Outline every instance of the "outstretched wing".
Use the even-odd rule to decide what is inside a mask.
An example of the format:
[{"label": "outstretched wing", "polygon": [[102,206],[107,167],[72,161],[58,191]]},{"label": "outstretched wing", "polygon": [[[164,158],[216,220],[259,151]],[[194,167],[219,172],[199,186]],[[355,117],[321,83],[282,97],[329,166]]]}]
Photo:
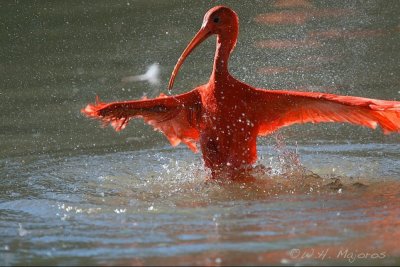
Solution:
[{"label": "outstretched wing", "polygon": [[154,99],[147,99],[123,102],[103,103],[96,100],[96,103],[87,105],[81,112],[89,117],[101,120],[104,126],[111,125],[117,131],[124,129],[130,120],[134,118],[143,118],[145,122],[151,125],[157,130],[163,132],[173,146],[177,145],[181,142],[185,143],[192,151],[197,152],[196,142],[199,138],[199,120],[201,113],[201,97],[196,89],[191,92],[175,96],[169,96],[161,95]]},{"label": "outstretched wing", "polygon": [[256,116],[259,126],[259,135],[267,135],[280,128],[298,123],[342,122],[350,123],[367,127],[374,129],[379,125],[385,134],[392,132],[400,132],[400,102],[370,99],[361,97],[343,96],[322,93],[283,91],[275,91],[256,89],[254,97],[256,101]]}]

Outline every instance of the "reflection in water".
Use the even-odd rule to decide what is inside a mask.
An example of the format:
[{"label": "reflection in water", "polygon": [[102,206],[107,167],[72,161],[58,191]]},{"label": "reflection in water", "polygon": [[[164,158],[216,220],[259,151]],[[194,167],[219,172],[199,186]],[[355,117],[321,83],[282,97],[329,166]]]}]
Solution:
[{"label": "reflection in water", "polygon": [[277,0],[276,2],[275,0],[274,6],[278,8],[296,8],[300,7],[309,8],[313,6],[311,2],[308,0]]},{"label": "reflection in water", "polygon": [[[172,264],[226,265],[251,263],[255,264],[314,263],[329,261],[318,257],[306,258],[289,254],[293,249],[321,251],[328,249],[332,261],[339,263],[348,263],[347,257],[333,258],[341,250],[368,252],[385,252],[387,256],[378,262],[390,264],[400,254],[393,238],[398,235],[400,210],[398,203],[400,195],[400,185],[396,179],[388,178],[384,181],[373,177],[358,177],[320,176],[312,173],[314,163],[307,158],[306,150],[313,151],[310,158],[318,151],[319,159],[328,166],[343,164],[341,157],[335,163],[332,154],[344,155],[351,149],[354,162],[368,168],[378,157],[357,157],[357,151],[366,148],[355,146],[343,146],[343,150],[326,147],[298,147],[299,155],[293,147],[286,147],[279,137],[275,147],[261,148],[268,157],[261,158],[258,163],[272,168],[268,174],[258,173],[257,182],[248,184],[232,183],[222,184],[203,181],[207,174],[202,170],[200,158],[185,149],[150,150],[134,152],[40,160],[22,164],[11,161],[6,164],[6,175],[15,182],[2,188],[9,195],[0,205],[3,220],[16,222],[0,224],[0,230],[3,234],[1,247],[8,246],[7,255],[17,255],[22,248],[30,250],[34,258],[44,265],[54,261],[66,265],[71,257],[75,258],[77,264],[92,262],[98,264]],[[11,257],[7,258],[9,264],[19,264],[30,261],[21,257]],[[392,173],[396,171],[396,166],[382,166],[382,171]],[[28,201],[22,196],[36,192],[36,197]],[[341,172],[350,173],[343,166]],[[298,155],[305,157],[299,162]]]},{"label": "reflection in water", "polygon": [[306,9],[299,11],[280,11],[262,14],[256,16],[254,20],[258,23],[268,24],[275,25],[273,24],[288,25],[303,25],[307,23],[316,19],[320,19],[335,18],[347,16],[354,15],[354,11],[350,9],[340,9],[331,8],[327,9]]},{"label": "reflection in water", "polygon": [[[215,3],[193,1],[190,6],[174,1],[158,1],[156,6],[146,1],[94,2],[90,5],[73,0],[63,3],[25,2],[2,3],[1,13],[5,26],[0,39],[4,53],[0,53],[1,98],[0,166],[0,265],[239,265],[296,264],[399,265],[400,213],[400,176],[398,135],[384,136],[379,132],[341,126],[307,126],[283,130],[288,142],[298,140],[299,146],[259,146],[260,164],[269,170],[256,172],[257,184],[220,184],[203,182],[208,174],[203,170],[200,156],[183,149],[164,149],[162,138],[139,122],[119,134],[98,128],[79,115],[79,110],[98,93],[103,98],[114,100],[137,98],[154,89],[148,82],[130,82],[111,90],[127,74],[126,70],[139,70],[156,62],[170,70],[201,19],[201,15]],[[239,78],[263,88],[296,88],[300,90],[351,93],[358,89],[362,95],[390,99],[398,98],[399,5],[397,1],[336,2],[331,1],[278,0],[246,3],[242,1],[220,1],[238,11],[241,21],[241,40],[232,57],[232,71]],[[208,76],[212,55],[202,54],[200,46],[199,54],[182,69],[182,91],[202,83]],[[160,72],[161,87],[165,89],[170,71]],[[386,257],[377,259],[364,255],[384,252]]]}]

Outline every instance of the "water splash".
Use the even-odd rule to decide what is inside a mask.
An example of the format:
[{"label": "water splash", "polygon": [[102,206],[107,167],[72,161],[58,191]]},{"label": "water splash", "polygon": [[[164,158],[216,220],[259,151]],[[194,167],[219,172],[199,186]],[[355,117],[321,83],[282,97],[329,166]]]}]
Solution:
[{"label": "water splash", "polygon": [[143,81],[147,82],[152,86],[159,86],[160,84],[160,68],[159,63],[154,63],[148,67],[146,72],[144,74],[129,76],[124,77],[121,81],[124,83],[136,82]]}]

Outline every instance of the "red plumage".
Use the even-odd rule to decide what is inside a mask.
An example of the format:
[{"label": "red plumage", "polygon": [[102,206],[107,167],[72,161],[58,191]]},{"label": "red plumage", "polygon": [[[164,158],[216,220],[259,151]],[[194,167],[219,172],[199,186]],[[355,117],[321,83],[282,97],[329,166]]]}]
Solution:
[{"label": "red plumage", "polygon": [[321,93],[284,91],[257,89],[235,79],[228,73],[228,62],[229,56],[235,46],[238,34],[238,19],[236,13],[227,7],[217,6],[207,12],[200,30],[189,44],[178,61],[171,76],[169,88],[171,88],[181,65],[187,56],[204,40],[212,34],[217,34],[217,46],[213,69],[209,82],[185,94],[170,96],[161,95],[157,98],[122,102],[102,103],[97,99],[95,104],[90,104],[81,111],[89,117],[101,120],[104,126],[110,125],[117,131],[123,130],[131,119],[140,118],[164,134],[174,147],[183,141],[192,151],[197,152],[196,144],[200,143],[205,165],[211,169],[213,178],[224,177],[235,179],[248,170],[257,158],[256,140],[258,136],[268,135],[280,128],[298,123],[345,122],[374,129],[379,125],[385,134],[393,132],[400,132],[400,102]]}]

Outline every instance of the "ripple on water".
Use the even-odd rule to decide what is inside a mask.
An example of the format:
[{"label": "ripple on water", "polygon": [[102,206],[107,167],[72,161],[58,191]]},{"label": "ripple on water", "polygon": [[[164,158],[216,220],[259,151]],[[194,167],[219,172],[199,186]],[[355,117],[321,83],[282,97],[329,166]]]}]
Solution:
[{"label": "ripple on water", "polygon": [[[273,168],[266,172],[255,172],[257,183],[222,183],[204,182],[208,174],[203,169],[200,156],[183,149],[165,149],[127,152],[103,155],[60,158],[45,158],[24,162],[19,159],[9,160],[2,171],[9,179],[1,184],[6,195],[0,200],[0,229],[2,237],[0,247],[7,248],[6,253],[15,256],[13,263],[48,262],[57,258],[59,263],[69,263],[68,258],[74,257],[77,264],[84,262],[126,264],[137,261],[143,264],[178,263],[190,262],[195,259],[200,264],[210,264],[204,259],[216,259],[227,264],[251,262],[262,264],[268,262],[297,262],[287,256],[288,251],[293,248],[327,246],[333,250],[341,246],[361,250],[373,247],[386,250],[394,255],[400,255],[392,240],[394,236],[400,238],[398,223],[400,212],[398,206],[399,196],[398,167],[385,163],[378,151],[392,153],[392,160],[396,159],[393,147],[369,146],[367,155],[361,153],[364,147],[337,146],[313,149],[305,146],[297,148],[301,155],[299,165],[295,156],[287,153],[295,150],[291,146],[282,152],[268,148],[269,157],[265,157],[257,163]],[[343,161],[343,155],[347,155],[344,162],[358,162],[359,167],[365,164],[360,176],[339,176],[332,173],[320,176],[316,174],[328,170],[325,166],[340,165]],[[382,161],[372,170],[373,176],[365,176],[368,162]],[[375,176],[376,172],[385,175],[386,182]],[[266,147],[260,147],[261,154],[267,155]],[[348,164],[341,168],[342,173],[346,173],[346,167],[355,166]],[[26,251],[31,256],[25,257],[22,251]],[[397,175],[390,178],[390,172]]]}]

